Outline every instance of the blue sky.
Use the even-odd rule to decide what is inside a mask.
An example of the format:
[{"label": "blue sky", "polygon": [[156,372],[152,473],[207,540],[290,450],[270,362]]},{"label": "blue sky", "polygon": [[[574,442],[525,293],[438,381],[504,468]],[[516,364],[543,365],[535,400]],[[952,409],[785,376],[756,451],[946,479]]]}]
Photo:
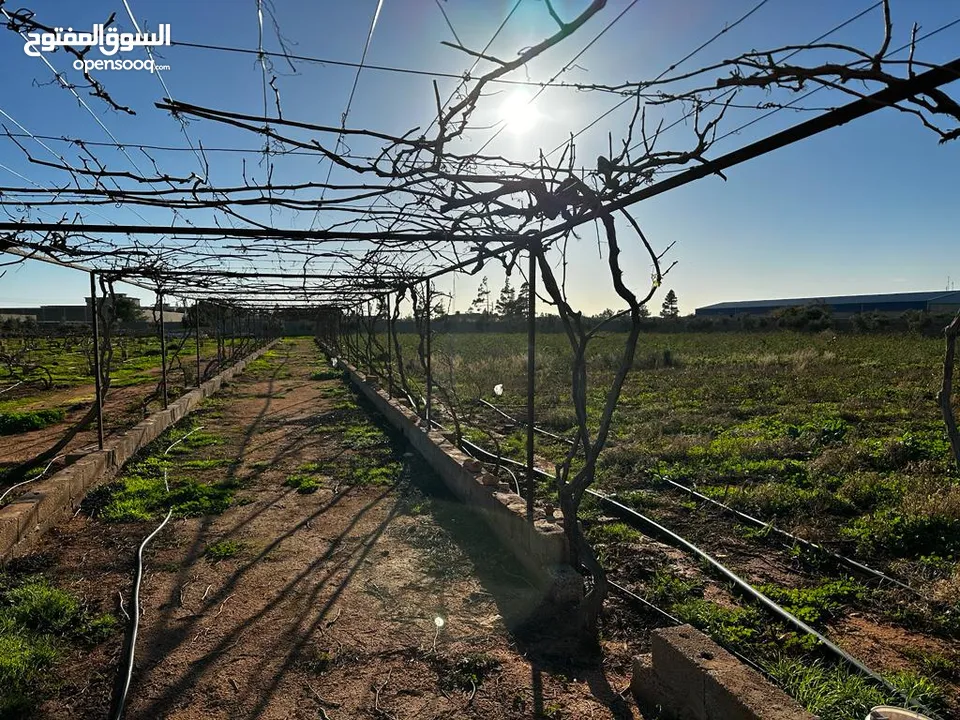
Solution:
[{"label": "blue sky", "polygon": [[[955,202],[958,144],[942,145],[913,118],[885,111],[731,170],[726,181],[712,177],[635,206],[633,213],[657,248],[676,242],[668,257],[679,262],[664,285],[677,291],[683,313],[701,305],[728,300],[935,289],[960,276],[955,250],[960,204]],[[655,76],[755,5],[757,0],[641,0],[561,77],[572,82],[614,83]],[[25,56],[22,39],[5,29],[0,34],[0,108],[31,133],[109,141],[107,134],[69,92],[49,84],[51,73],[38,59]],[[164,49],[164,79],[175,99],[253,114],[263,111],[261,71],[254,57],[177,46]],[[686,70],[751,49],[805,43],[872,4],[867,0],[769,0],[760,10],[680,68]],[[460,74],[472,60],[439,42],[453,37],[433,0],[385,0],[366,62]],[[354,62],[359,61],[377,0],[276,0],[277,19],[293,53]],[[256,0],[128,0],[141,24],[170,23],[173,40],[254,49],[258,42]],[[369,70],[362,71],[347,125],[399,133],[430,122],[433,104],[431,79]],[[145,73],[100,73],[114,99],[137,110],[136,117],[110,111],[97,99],[84,97],[96,116],[120,142],[187,147],[181,125],[152,105],[164,95],[158,80]],[[619,99],[550,88],[535,103],[540,120],[524,134],[502,133],[489,150],[533,158],[538,148],[552,149]],[[296,62],[296,72],[274,60],[285,117],[337,126],[355,76],[352,69]],[[87,278],[78,273],[27,262],[0,278],[0,306],[76,302],[87,292]],[[615,304],[615,296],[596,275],[604,270],[592,228],[586,227],[571,252],[569,287],[574,304],[590,313]],[[467,47],[481,49],[512,6],[513,0],[441,0],[459,37]],[[30,5],[40,22],[86,29],[116,11],[120,28],[132,30],[121,0],[37,0]],[[524,0],[490,51],[506,58],[554,31],[540,1]],[[905,42],[914,21],[928,32],[960,17],[960,5],[942,0],[894,0],[895,47]],[[534,80],[548,80],[629,3],[614,0],[576,35],[530,65],[525,75]],[[186,133],[207,147],[261,148],[252,134],[202,121],[190,121]],[[242,173],[261,178],[260,156],[211,152],[211,178],[219,184],[238,184]],[[620,138],[630,115],[626,107],[578,138],[578,158],[588,165],[606,148],[608,132]],[[12,142],[0,137],[0,164],[42,185],[65,179],[51,170],[30,164]],[[807,118],[807,114],[782,112],[716,144],[715,155]],[[830,38],[873,50],[881,41],[881,16],[878,8]],[[90,222],[178,222],[169,211],[105,207]],[[960,24],[921,44],[917,57],[932,62],[951,60],[960,40]],[[278,160],[275,177],[323,179],[329,168],[312,157]],[[192,152],[151,152],[166,172],[188,174],[199,169]],[[131,146],[126,156],[110,148],[97,153],[115,167],[150,166],[149,158]],[[629,277],[641,285],[649,267],[635,242],[625,239]],[[464,309],[472,299],[480,277],[461,276],[455,281],[456,307]],[[281,226],[310,227],[312,213],[283,213],[274,220]],[[501,104],[513,90],[504,90],[477,119],[496,122]],[[557,0],[558,11],[569,19],[587,5],[587,0]],[[662,140],[682,148],[689,140],[689,128],[680,125]],[[730,111],[724,127],[729,130],[753,116],[745,111]],[[48,57],[58,69],[77,79],[62,51]],[[0,186],[23,185],[25,181],[0,167]],[[468,147],[479,147],[492,133],[479,129],[470,133]],[[265,48],[279,50],[277,35],[267,22]],[[495,291],[503,281],[502,269],[487,272]],[[824,93],[813,104],[833,105],[841,100]],[[437,80],[444,99],[456,81]],[[76,154],[67,144],[48,141],[51,149]],[[27,140],[38,159],[47,151]],[[356,141],[353,152],[373,149]],[[0,118],[10,131],[18,131],[8,118]]]}]

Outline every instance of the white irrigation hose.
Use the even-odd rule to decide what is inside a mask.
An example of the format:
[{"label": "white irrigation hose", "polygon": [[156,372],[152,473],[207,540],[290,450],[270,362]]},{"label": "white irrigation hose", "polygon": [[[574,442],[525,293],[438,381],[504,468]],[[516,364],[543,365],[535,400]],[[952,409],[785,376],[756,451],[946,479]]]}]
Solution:
[{"label": "white irrigation hose", "polygon": [[16,388],[23,384],[26,381],[22,380],[11,386],[2,390],[0,390],[0,394],[3,394]]},{"label": "white irrigation hose", "polygon": [[2,505],[3,500],[13,491],[18,488],[29,483],[31,483],[41,479],[47,472],[54,462],[63,457],[63,455],[58,455],[49,462],[42,472],[35,477],[16,484],[7,489],[0,497],[0,505]]},{"label": "white irrigation hose", "polygon": [[[112,720],[121,720],[125,708],[125,704],[132,678],[139,625],[140,613],[139,598],[143,572],[143,551],[152,540],[167,524],[172,516],[172,506],[168,511],[166,516],[159,526],[144,539],[140,545],[138,551],[132,603],[133,616],[126,673],[123,688],[117,703],[117,708]],[[202,426],[195,428],[168,447],[163,453],[164,457],[171,449],[202,428]],[[164,479],[165,489],[169,494],[168,471],[164,467]]]}]

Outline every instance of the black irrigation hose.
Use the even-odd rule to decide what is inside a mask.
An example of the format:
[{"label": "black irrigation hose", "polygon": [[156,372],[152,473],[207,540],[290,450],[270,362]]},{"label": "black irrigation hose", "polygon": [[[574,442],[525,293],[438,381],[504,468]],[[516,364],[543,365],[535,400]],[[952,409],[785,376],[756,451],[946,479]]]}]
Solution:
[{"label": "black irrigation hose", "polygon": [[[912,707],[935,720],[940,717],[914,700],[810,626],[799,619],[752,586],[706,552],[660,524],[636,511],[598,492],[588,489],[586,493],[590,494],[634,526],[640,525],[651,533],[669,541],[673,545],[704,560],[746,595],[789,624],[814,637],[837,657],[853,667],[860,673],[880,684],[894,695],[903,699],[908,707]],[[461,437],[461,448],[475,455],[483,455],[502,465],[512,465],[525,470],[528,466],[517,461],[494,454]],[[680,624],[679,619],[620,585],[609,583],[620,592],[673,622]],[[763,668],[747,658],[735,653],[739,659],[765,675],[769,676]],[[534,472],[543,478],[552,480],[553,476],[538,468],[533,468]],[[434,420],[432,424],[443,431],[444,427]],[[494,408],[510,419],[505,413]]]},{"label": "black irrigation hose", "polygon": [[760,519],[738,510],[688,487],[667,478],[659,478],[676,489],[689,494],[703,501],[708,502],[733,515],[744,522],[774,533],[790,541],[827,556],[839,564],[844,566],[851,570],[872,576],[882,581],[891,583],[916,595],[925,601],[930,602],[922,593],[909,585],[890,576],[881,571],[834,552],[819,544],[801,538]]},{"label": "black irrigation hose", "polygon": [[634,526],[643,528],[646,532],[667,540],[673,545],[704,560],[724,577],[735,585],[737,589],[789,624],[816,638],[827,649],[861,673],[879,683],[893,694],[904,699],[908,705],[916,708],[932,718],[936,716],[879,675],[814,629],[783,608],[745,581],[703,550],[680,536],[633,509],[595,491],[587,490],[586,492],[598,499],[601,503]]},{"label": "black irrigation hose", "polygon": [[[678,490],[710,503],[735,516],[745,522],[774,533],[806,548],[821,553],[848,569],[874,577],[884,582],[888,582],[908,591],[927,602],[931,602],[924,594],[909,585],[865,564],[834,552],[823,546],[790,533],[770,523],[733,508],[719,501],[709,497],[695,490],[667,478],[656,476]],[[481,399],[480,402],[512,422],[522,424],[522,421],[512,417],[491,403]],[[572,445],[571,441],[548,432],[534,426],[534,431]]]},{"label": "black irrigation hose", "polygon": [[[610,587],[634,603],[642,606],[647,609],[651,610],[675,626],[685,624],[684,622],[659,606],[649,601],[625,587],[615,582],[608,579],[607,581]],[[776,681],[763,666],[735,650],[724,648],[742,662],[772,681]]]},{"label": "black irrigation hose", "polygon": [[[476,401],[480,404],[485,406],[494,411],[506,419],[521,426],[526,426],[527,422],[511,416],[493,404],[479,397]],[[569,439],[556,434],[534,425],[533,430],[538,433],[562,443],[573,446],[573,441]]]},{"label": "black irrigation hose", "polygon": [[[143,560],[143,553],[146,547],[153,539],[167,524],[172,516],[173,508],[171,507],[168,511],[166,516],[159,526],[144,539],[138,548],[132,598],[132,604],[133,616],[129,642],[127,663],[123,687],[117,702],[115,711],[111,716],[112,720],[121,720],[124,710],[132,678],[140,617],[139,600],[140,587],[142,582],[144,565]],[[203,428],[200,426],[192,430],[172,444],[164,452],[164,456],[174,447],[184,441],[187,437]],[[169,487],[166,468],[164,470],[164,480],[165,488],[169,493]]]},{"label": "black irrigation hose", "polygon": [[[800,620],[749,584],[706,552],[670,530],[638,512],[600,493],[588,489],[587,492],[633,525],[641,525],[651,533],[658,535],[675,546],[706,561],[745,594],[788,623],[815,638],[835,655],[864,675],[879,683],[893,694],[904,699],[907,705],[916,708],[931,718],[939,717],[906,695],[900,690],[807,624]],[[468,441],[462,440],[463,444],[472,450],[504,464],[511,464],[525,469],[526,465],[510,459],[499,457]],[[651,607],[663,616],[674,619],[672,615],[649,602],[640,598],[645,606]],[[553,477],[536,467],[535,472],[543,478]],[[636,599],[640,597],[619,586],[618,591],[627,593]],[[756,669],[760,669],[757,664],[738,655],[743,660]]]}]

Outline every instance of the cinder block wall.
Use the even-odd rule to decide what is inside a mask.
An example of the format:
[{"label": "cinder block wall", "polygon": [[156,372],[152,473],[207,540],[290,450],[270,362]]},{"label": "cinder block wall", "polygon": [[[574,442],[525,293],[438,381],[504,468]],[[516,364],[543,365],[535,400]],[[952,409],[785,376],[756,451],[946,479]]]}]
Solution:
[{"label": "cinder block wall", "polygon": [[29,549],[33,541],[65,515],[68,511],[72,512],[92,488],[114,478],[119,471],[137,452],[198,407],[203,400],[219,391],[224,383],[242,372],[248,364],[258,358],[275,344],[276,340],[244,358],[169,405],[167,409],[154,414],[121,435],[106,442],[104,450],[91,452],[69,466],[47,478],[25,486],[26,491],[0,510],[0,561],[4,561]]},{"label": "cinder block wall", "polygon": [[563,601],[572,599],[582,593],[582,581],[569,565],[568,546],[561,527],[550,519],[539,517],[531,524],[526,518],[526,502],[520,495],[485,485],[480,481],[480,473],[471,470],[475,462],[437,431],[428,432],[420,426],[421,420],[411,409],[388,397],[386,393],[374,386],[352,366],[339,359],[338,366],[344,370],[350,381],[390,423],[401,431],[413,447],[430,465],[452,492],[465,503],[476,509],[493,532],[530,572],[552,586],[553,599]]},{"label": "cinder block wall", "polygon": [[674,627],[651,631],[651,653],[637,658],[634,662],[631,689],[643,709],[674,720],[818,720],[779,688],[690,625]]}]

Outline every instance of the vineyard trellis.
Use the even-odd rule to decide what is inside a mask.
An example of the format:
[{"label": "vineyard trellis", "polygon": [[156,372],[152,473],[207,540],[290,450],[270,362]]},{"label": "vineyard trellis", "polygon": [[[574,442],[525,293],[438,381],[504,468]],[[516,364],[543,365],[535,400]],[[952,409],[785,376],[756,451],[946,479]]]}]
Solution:
[{"label": "vineyard trellis", "polygon": [[[571,353],[570,400],[576,419],[573,443],[555,472],[555,488],[575,566],[585,573],[586,592],[579,616],[582,637],[596,639],[599,613],[607,592],[607,577],[579,523],[579,508],[607,442],[622,389],[640,343],[642,311],[674,264],[668,256],[673,243],[650,241],[628,208],[639,202],[709,176],[883,109],[913,116],[944,143],[960,136],[960,106],[942,88],[960,77],[960,60],[927,64],[917,54],[923,38],[915,27],[907,44],[894,49],[890,0],[881,1],[883,24],[876,52],[824,40],[747,52],[727,61],[616,85],[566,84],[579,93],[618,94],[634,104],[619,141],[591,167],[578,165],[575,138],[548,155],[515,159],[468,149],[475,123],[496,84],[511,81],[534,61],[590,30],[607,9],[605,0],[593,0],[573,18],[564,20],[549,0],[543,8],[557,28],[508,60],[455,43],[445,43],[490,70],[463,78],[462,91],[443,103],[437,82],[425,103],[433,115],[431,124],[399,134],[367,128],[326,125],[285,116],[261,47],[260,66],[265,82],[262,114],[205,106],[165,96],[155,107],[179,121],[236,129],[263,140],[264,181],[247,176],[246,165],[234,185],[211,182],[211,163],[201,144],[195,148],[199,172],[167,171],[152,156],[150,173],[98,156],[98,144],[72,140],[73,161],[19,124],[2,135],[30,165],[59,174],[64,182],[0,188],[0,248],[17,262],[50,261],[90,273],[92,296],[104,299],[94,316],[96,402],[77,428],[97,420],[102,443],[102,406],[110,385],[117,281],[143,283],[157,294],[163,373],[154,395],[167,404],[169,367],[163,321],[163,297],[192,301],[197,383],[227,357],[242,353],[237,337],[259,343],[275,332],[283,311],[307,307],[334,309],[319,330],[326,342],[370,374],[386,378],[388,391],[409,398],[429,429],[441,409],[451,418],[458,441],[466,403],[436,370],[432,349],[433,281],[455,273],[477,274],[488,262],[500,263],[508,273],[527,264],[528,299],[527,476],[523,487],[531,520],[536,496],[533,449],[537,300],[557,313]],[[577,228],[596,224],[610,284],[624,308],[613,316],[629,325],[599,416],[588,414],[587,348],[605,325],[589,326],[570,300],[569,246],[578,241]],[[765,112],[795,106],[792,97],[810,87],[826,89],[839,104],[812,119],[723,155],[713,154],[732,108]],[[287,152],[313,156],[347,178],[275,180],[274,164]],[[421,388],[408,371],[396,330],[404,301],[411,306],[419,338],[417,360],[425,380]],[[109,207],[168,210],[175,221],[169,225],[91,222],[90,217]],[[627,283],[621,257],[626,237],[643,248],[650,270],[650,283],[636,288]],[[654,124],[647,116],[664,107],[676,108],[691,132],[687,143],[665,146],[663,121]],[[54,23],[27,9],[11,10],[0,0],[8,31],[50,32]],[[115,111],[131,111],[103,82],[85,71],[82,84],[59,83],[71,94],[83,89]],[[216,337],[216,357],[201,373],[200,330],[203,322]],[[278,213],[314,212],[311,228],[276,222]],[[36,457],[22,472],[52,459],[65,445],[62,440]],[[181,356],[186,336],[174,347],[173,360],[187,383]],[[266,84],[275,89],[274,108],[266,102]],[[379,318],[385,318],[386,343],[379,340]],[[298,59],[285,51],[276,55],[294,66]],[[344,140],[368,149],[351,152]],[[69,51],[81,61],[88,49]],[[203,222],[212,213],[226,222]]]}]

